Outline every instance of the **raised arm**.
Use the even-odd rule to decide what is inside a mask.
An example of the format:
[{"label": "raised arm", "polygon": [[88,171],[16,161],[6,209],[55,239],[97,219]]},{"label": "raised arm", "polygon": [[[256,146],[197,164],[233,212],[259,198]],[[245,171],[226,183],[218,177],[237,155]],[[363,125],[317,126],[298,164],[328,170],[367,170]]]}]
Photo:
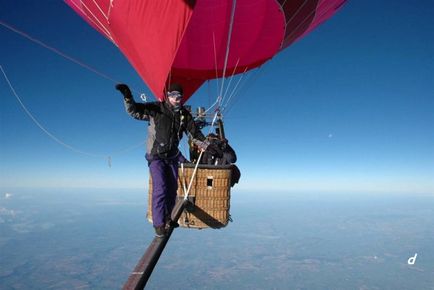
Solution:
[{"label": "raised arm", "polygon": [[149,121],[149,118],[155,116],[155,113],[160,109],[158,105],[154,103],[150,103],[144,104],[135,102],[131,92],[128,86],[124,84],[116,84],[116,89],[120,91],[124,98],[124,103],[127,113],[135,119]]}]

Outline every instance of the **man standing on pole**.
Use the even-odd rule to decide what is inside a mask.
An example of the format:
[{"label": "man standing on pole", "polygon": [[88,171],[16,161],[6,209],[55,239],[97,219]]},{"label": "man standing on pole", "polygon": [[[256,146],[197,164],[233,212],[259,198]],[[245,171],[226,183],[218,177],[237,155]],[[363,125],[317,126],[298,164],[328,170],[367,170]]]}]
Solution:
[{"label": "man standing on pole", "polygon": [[149,166],[153,184],[152,199],[152,212],[153,224],[157,237],[164,237],[167,231],[170,226],[178,226],[177,222],[171,220],[171,213],[176,201],[178,172],[178,163],[186,161],[179,150],[178,146],[184,131],[201,150],[209,150],[214,151],[205,140],[204,136],[196,125],[190,112],[184,108],[181,102],[182,98],[183,90],[181,86],[177,84],[171,84],[165,93],[165,100],[160,102],[140,103],[135,102],[128,86],[124,84],[117,84],[116,89],[120,91],[124,97],[125,108],[129,115],[136,119],[149,121],[146,158]]}]

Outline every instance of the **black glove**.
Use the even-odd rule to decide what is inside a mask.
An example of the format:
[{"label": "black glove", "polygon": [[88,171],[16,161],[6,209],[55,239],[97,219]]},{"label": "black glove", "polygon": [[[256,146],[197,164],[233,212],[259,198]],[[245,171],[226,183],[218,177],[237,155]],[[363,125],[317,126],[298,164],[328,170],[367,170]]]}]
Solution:
[{"label": "black glove", "polygon": [[217,144],[211,143],[207,146],[206,152],[210,153],[210,154],[216,158],[222,158],[223,156],[223,151],[216,145]]},{"label": "black glove", "polygon": [[133,97],[131,92],[129,88],[126,84],[117,84],[115,88],[121,92],[125,99],[132,99]]}]

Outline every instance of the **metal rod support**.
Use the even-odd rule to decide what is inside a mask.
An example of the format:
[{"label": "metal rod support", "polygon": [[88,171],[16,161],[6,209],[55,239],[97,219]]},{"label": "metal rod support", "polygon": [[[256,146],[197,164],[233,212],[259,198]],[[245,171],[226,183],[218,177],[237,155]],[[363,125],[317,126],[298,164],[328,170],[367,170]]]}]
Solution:
[{"label": "metal rod support", "polygon": [[[162,238],[156,237],[153,240],[142,257],[139,261],[123,287],[123,290],[133,290],[144,289],[148,280],[151,275],[153,270],[159,259],[174,229],[173,227],[170,227],[166,235]],[[178,221],[184,209],[190,201],[188,200],[178,199],[172,212],[172,221]]]}]

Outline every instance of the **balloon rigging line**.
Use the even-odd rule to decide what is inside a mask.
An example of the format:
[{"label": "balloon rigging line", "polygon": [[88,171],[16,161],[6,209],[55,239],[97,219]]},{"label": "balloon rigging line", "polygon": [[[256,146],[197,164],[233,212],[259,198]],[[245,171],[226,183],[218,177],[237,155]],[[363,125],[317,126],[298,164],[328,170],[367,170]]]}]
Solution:
[{"label": "balloon rigging line", "polygon": [[[293,36],[294,34],[301,26],[302,25],[315,13],[317,9],[313,9],[304,19],[304,20],[297,25],[295,29],[293,29],[291,33],[282,41],[282,47],[286,40]],[[311,23],[312,23],[315,18],[321,19],[320,18],[322,17],[327,13],[333,8],[335,8],[337,7],[334,7],[334,3],[331,3],[331,5],[327,6],[323,13],[313,19]],[[304,34],[308,32],[308,30],[306,30],[302,33]],[[318,7],[318,10],[321,5],[321,3]],[[286,28],[285,29],[286,31]]]},{"label": "balloon rigging line", "polygon": [[[247,72],[248,68],[247,66],[246,68],[238,80],[235,86],[231,92],[231,93],[227,99],[226,102],[223,106],[222,112],[226,112],[226,109],[229,108],[230,100],[231,102],[232,98],[238,96],[241,89],[244,85],[244,83],[246,83],[250,80],[248,79],[244,79],[246,75],[249,76],[252,74],[249,72]],[[240,85],[241,83],[241,87]]]},{"label": "balloon rigging line", "polygon": [[103,73],[100,72],[94,68],[70,56],[55,48],[50,46],[35,38],[23,32],[0,20],[0,25],[1,25],[10,30],[37,44],[73,62],[87,69],[88,70],[93,72],[104,78],[109,80],[115,83],[120,83],[120,82]]},{"label": "balloon rigging line", "polygon": [[214,57],[215,67],[216,77],[216,81],[217,97],[219,94],[219,81],[218,72],[217,55],[215,39],[215,34],[213,30],[213,41]]},{"label": "balloon rigging line", "polygon": [[[237,90],[239,84],[245,74],[246,70],[244,72],[242,77],[238,81],[232,92],[227,100],[226,99],[227,93],[235,73],[238,62],[235,67],[234,72],[230,78],[228,86],[227,86],[224,95],[223,93],[225,78],[226,71],[230,48],[231,36],[233,27],[233,23],[235,14],[236,0],[232,2],[231,18],[228,35],[227,46],[226,50],[224,66],[223,70],[222,81],[220,88],[220,92],[219,96],[222,96],[219,104],[219,108],[222,107],[224,111],[228,108],[230,100],[239,93],[248,81],[253,78],[249,78],[245,83],[244,82],[238,91]],[[301,25],[305,23],[316,10],[312,10],[312,12],[308,14],[302,22],[298,24],[295,30],[285,38],[282,42],[282,47],[285,40],[289,38],[298,30]],[[286,30],[287,25],[295,18],[306,4],[308,0],[305,0],[297,9],[290,19],[286,22],[285,29]],[[215,36],[213,32],[213,37],[214,51],[216,72],[217,86],[219,86],[218,81],[218,75],[217,60],[215,42]],[[334,5],[330,5],[319,17],[321,17],[327,13]],[[207,112],[216,104],[214,103],[205,112]],[[224,105],[222,105],[223,101],[226,101]],[[259,73],[258,72],[255,79],[256,79]],[[219,98],[217,98],[217,102]]]},{"label": "balloon rigging line", "polygon": [[[314,8],[305,18],[302,22],[298,24],[298,26],[292,32],[292,33],[287,36],[282,42],[282,47],[284,44],[285,40],[286,40],[293,36],[294,33],[298,30],[301,25],[305,23],[307,19],[309,19],[316,10]],[[254,79],[256,80],[262,71],[261,69],[260,71],[260,67],[257,72],[257,73],[254,77],[250,77],[247,81],[242,84],[241,87],[235,94],[236,95],[240,92],[245,85],[250,82],[250,80]],[[299,7],[295,13],[289,20],[286,24],[287,25],[292,21],[296,14],[298,14],[303,6],[306,4],[307,0],[305,0],[305,2]],[[322,14],[317,17],[320,18],[330,11],[333,8],[335,8],[333,4],[331,4],[326,8]],[[231,107],[226,112],[226,116],[228,115],[231,109],[239,98],[237,98],[237,100],[231,104]],[[230,100],[232,95],[231,95],[226,103],[226,104],[223,109],[223,111],[225,111],[229,104],[229,100]],[[286,26],[285,29],[286,31]]]},{"label": "balloon rigging line", "polygon": [[[230,105],[227,113],[225,114],[227,115],[229,114],[235,105],[241,98],[242,94],[247,93],[245,92],[249,89],[244,89],[246,86],[256,82],[258,78],[262,75],[264,71],[263,66],[265,65],[262,65],[256,70],[248,75],[247,79],[245,79],[238,89],[234,96],[236,96],[233,101]],[[264,64],[267,65],[267,63]]]},{"label": "balloon rigging line", "polygon": [[[198,167],[200,163],[202,156],[204,152],[205,151],[201,150],[196,162],[195,167],[192,174],[187,190],[185,188],[185,180],[183,184],[184,190],[184,200],[187,200],[188,196],[190,191],[197,172]],[[214,113],[214,116],[207,134],[207,136],[210,134],[213,128],[219,114],[219,112],[217,109]],[[183,167],[182,163],[181,162],[182,174],[182,178],[185,179]],[[218,102],[220,98],[218,95],[216,103],[217,102]]]},{"label": "balloon rigging line", "polygon": [[16,92],[5,72],[0,64],[0,68],[13,94],[16,98],[25,112],[40,129],[53,140],[59,144],[77,153],[79,153],[94,157],[100,157],[102,156],[82,151],[70,145],[69,145],[62,141],[51,133],[46,129],[41,124],[31,113],[24,104],[21,99]]},{"label": "balloon rigging line", "polygon": [[[204,115],[205,114],[210,111],[213,107],[217,105],[219,101],[219,97],[217,97],[216,101],[207,109],[204,111]],[[199,116],[195,118],[195,119],[199,118]]]},{"label": "balloon rigging line", "polygon": [[201,150],[200,155],[199,153],[198,160],[196,162],[194,170],[190,180],[189,185],[187,191],[185,191],[184,196],[184,200],[187,200],[188,198],[189,193],[191,189],[193,182],[195,179],[195,177],[199,164],[204,151]]},{"label": "balloon rigging line", "polygon": [[[238,60],[231,76],[230,75],[230,80],[228,85],[223,96],[217,96],[216,101],[207,108],[204,112],[205,115],[208,112],[216,105],[220,102],[223,103],[225,96],[227,93],[233,78],[234,78],[235,73],[240,59],[238,57]],[[244,73],[246,72],[248,68],[246,66]],[[195,119],[195,120],[199,118],[199,116],[198,115]],[[209,79],[208,81],[208,89],[209,87]],[[225,106],[221,106],[223,108]],[[238,80],[237,85],[239,82]],[[220,105],[219,107],[217,108],[220,108]],[[235,88],[236,90],[236,87]]]},{"label": "balloon rigging line", "polygon": [[[45,48],[66,59],[98,75],[103,78],[108,80],[115,84],[121,83],[120,81],[113,78],[104,73],[99,71],[91,66],[61,51],[60,50],[48,45],[40,40],[37,39],[11,25],[4,22],[4,21],[0,20],[0,25],[21,36]],[[132,87],[132,91],[137,93],[139,92]]]},{"label": "balloon rigging line", "polygon": [[[107,21],[109,20],[108,17],[101,8],[99,4],[94,0],[93,1],[94,5],[98,8],[101,13]],[[110,11],[110,4],[111,4],[113,3],[109,3],[109,8],[108,8]],[[81,4],[82,3],[84,1],[80,1]]]},{"label": "balloon rigging line", "polygon": [[[221,87],[219,84],[218,70],[217,61],[217,55],[215,39],[215,34],[213,31],[213,40],[214,58],[216,75],[217,93],[217,97],[215,103],[212,104],[205,112],[205,114],[209,111],[216,105],[219,104],[216,110],[217,112],[220,108],[222,103],[222,96],[224,85],[225,71],[226,73],[227,63],[229,55],[231,37],[233,26],[234,16],[235,14],[236,0],[233,0],[232,5],[231,15],[231,19],[229,29],[227,43],[225,59],[223,71]],[[210,130],[210,132],[214,123],[214,119],[213,121]],[[220,88],[220,93],[219,90],[219,86]]]},{"label": "balloon rigging line", "polygon": [[224,101],[226,95],[227,97],[227,93],[229,89],[237,69],[240,59],[239,57],[237,60],[237,62],[231,75],[229,78],[229,82],[225,90],[225,91],[222,96],[222,104]]},{"label": "balloon rigging line", "polygon": [[[238,91],[237,90],[239,84],[245,74],[246,70],[244,72],[242,77],[238,81],[235,87],[227,100],[226,99],[227,93],[233,77],[235,73],[236,67],[230,79],[229,83],[222,97],[222,93],[224,86],[227,63],[229,54],[231,37],[235,12],[236,0],[232,1],[231,19],[228,36],[227,46],[224,66],[222,78],[222,83],[220,87],[220,93],[221,99],[218,108],[223,107],[222,111],[226,110],[229,106],[229,102],[233,97],[238,95],[241,90],[248,82],[254,78],[256,80],[259,74],[259,68],[257,73],[254,77],[250,77],[247,81],[243,83]],[[295,29],[282,41],[282,47],[285,41],[294,35],[294,34],[300,27],[303,24],[309,19],[316,10],[315,8],[307,15],[303,21],[299,23]],[[290,19],[286,22],[285,31],[287,26],[299,13],[308,1],[305,0],[297,9]],[[216,78],[217,80],[217,87],[219,86],[218,81],[217,55],[216,51],[215,40],[215,36],[213,32],[214,55],[215,59]],[[333,3],[327,7],[323,13],[316,17],[320,18],[330,11],[330,9],[334,7]],[[204,112],[208,112],[216,103],[214,103]],[[226,101],[224,105],[222,105],[224,99]],[[219,97],[217,97],[217,101],[219,101]],[[230,109],[226,112],[229,113]],[[234,102],[231,106],[235,104]]]},{"label": "balloon rigging line", "polygon": [[[285,41],[294,35],[294,34],[300,27],[303,24],[315,13],[316,9],[314,9],[308,14],[302,22],[301,21],[293,31],[292,29],[292,33],[287,36],[282,42],[282,46],[283,46]],[[333,8],[335,8],[333,4],[333,3],[327,7],[322,14],[321,14],[316,18],[321,18]],[[296,14],[298,14],[301,9],[305,4],[308,0],[304,0],[306,1],[299,7],[295,13],[286,24],[287,25],[292,21]],[[248,79],[245,83],[243,83],[237,93],[241,91],[241,90],[249,81],[253,79],[253,77]],[[258,70],[258,72],[254,77],[255,81],[258,78],[260,70]],[[227,105],[228,107],[229,99],[226,103],[226,106],[224,106],[223,110],[226,110]],[[229,113],[231,108],[229,108],[230,109],[226,112],[226,116]],[[235,103],[235,102],[230,106],[232,107]],[[231,97],[230,95],[229,100]],[[285,29],[286,31],[286,26]]]},{"label": "balloon rigging line", "polygon": [[237,97],[232,100],[234,100],[230,105],[230,107],[228,103],[228,109],[226,112],[226,118],[227,116],[237,102],[241,99],[240,96],[241,96],[240,92],[246,93],[244,92],[247,91],[242,89],[245,87],[249,82],[249,84],[257,80],[259,76],[263,71],[262,66],[259,67],[259,68],[249,75],[249,77],[243,81],[238,89],[233,95]]},{"label": "balloon rigging line", "polygon": [[305,0],[299,7],[291,17],[286,23],[285,28],[285,32],[286,30],[286,28],[290,22],[294,19],[297,14],[298,16],[298,14],[308,1],[309,0]]},{"label": "balloon rigging line", "polygon": [[[16,98],[25,112],[36,125],[48,136],[57,143],[76,153],[99,158],[103,157],[108,159],[109,166],[111,167],[111,156],[128,152],[144,144],[146,142],[140,142],[140,143],[114,153],[108,156],[106,155],[96,154],[84,151],[79,149],[64,142],[47,130],[31,113],[24,104],[16,92],[8,78],[2,67],[0,66],[3,74],[13,94]],[[6,28],[33,42],[82,67],[114,83],[119,83],[121,82],[113,78],[82,62],[53,47],[48,45],[24,32],[19,30],[11,25],[0,20],[0,24]],[[219,102],[220,98],[218,96],[216,101],[206,112],[207,112]],[[215,60],[216,61],[215,39],[213,34]],[[85,12],[73,2],[72,3],[83,13]],[[90,11],[84,4],[83,6]],[[93,22],[91,18],[87,18]],[[216,67],[216,74],[217,72],[217,65]],[[213,123],[215,122],[215,117]]]},{"label": "balloon rigging line", "polygon": [[[231,105],[230,102],[233,98],[233,97],[238,97],[242,87],[243,87],[245,82],[246,84],[249,80],[250,79],[243,80],[245,75],[251,75],[247,73],[246,74],[246,70],[241,77],[239,79],[236,85],[232,91],[229,97],[223,107],[222,111],[225,112],[226,112],[226,109],[228,109],[236,102],[231,103]],[[240,83],[242,85],[239,87]],[[228,113],[229,111],[229,110],[227,111]],[[229,103],[230,105],[229,107]],[[237,98],[234,98],[235,99]],[[227,116],[227,113],[226,114]]]},{"label": "balloon rigging line", "polygon": [[[218,106],[209,131],[211,131],[218,115],[218,109],[226,110],[233,96],[237,95],[246,84],[254,78],[249,78],[239,87],[240,82],[242,81],[247,70],[247,68],[236,84],[228,99],[226,99],[230,86],[238,65],[239,59],[238,60],[233,73],[223,95],[223,91],[225,86],[225,77],[228,63],[232,33],[234,22],[236,4],[236,0],[233,0],[227,42],[224,64],[222,75],[222,80],[221,87],[219,84],[215,38],[214,32],[213,35],[214,53],[215,61],[217,88],[217,92],[219,91],[218,87],[220,86],[220,93],[218,93],[217,100],[206,112],[217,104]],[[26,107],[16,92],[3,69],[4,68],[0,65],[1,70],[13,94],[16,98],[25,112],[31,119],[46,135],[59,144],[77,153],[95,157],[104,157],[108,158],[109,166],[111,166],[111,156],[89,153],[76,148],[64,142],[45,129],[42,125],[31,113]],[[6,28],[51,51],[95,73],[100,76],[109,80],[115,83],[120,83],[120,82],[76,59],[71,57],[55,48],[52,47],[11,26],[0,20],[0,24]],[[282,41],[282,47],[285,41],[291,38],[308,19],[315,13],[315,9],[305,17],[305,19],[297,25],[295,29]],[[110,39],[116,45],[108,30],[84,3],[80,0],[80,4],[86,9],[103,28],[102,31],[106,30]],[[311,23],[316,19],[320,19],[329,12],[335,6],[333,3],[322,11],[324,12],[314,17]],[[285,28],[290,23],[306,4],[306,0],[304,2],[291,17],[286,24]],[[74,1],[71,1],[89,20],[99,27]],[[108,18],[97,4],[93,1],[104,17],[108,20]],[[126,152],[138,146],[136,145],[118,152]],[[109,14],[113,0],[110,0],[109,9]],[[260,73],[256,73],[255,78],[256,79]],[[222,108],[223,100],[226,102]],[[321,3],[320,5],[315,8],[321,7]],[[145,143],[141,142],[140,146]]]},{"label": "balloon rigging line", "polygon": [[111,9],[113,6],[113,1],[115,0],[110,0],[108,11],[107,16],[107,21],[108,19],[109,18],[111,13]]},{"label": "balloon rigging line", "polygon": [[[236,0],[233,0],[232,3],[231,15],[229,29],[227,43],[225,58],[224,65],[223,69],[222,82],[220,90],[220,96],[222,95],[224,86],[226,70],[227,68],[227,64],[229,56],[231,39],[232,35],[234,21],[236,4]],[[222,103],[218,104],[221,105],[221,104]]]},{"label": "balloon rigging line", "polygon": [[109,156],[115,156],[124,154],[129,152],[140,147],[144,146],[146,142],[147,141],[141,141],[141,142],[134,145],[132,145],[123,149],[114,152]]},{"label": "balloon rigging line", "polygon": [[[71,3],[81,12],[83,16],[86,16],[86,18],[98,27],[112,42],[115,43],[110,33],[109,29],[104,26],[100,21],[86,5],[80,0],[80,4],[90,13],[97,22],[97,23],[85,13],[85,11],[74,2],[76,1],[72,1],[68,2]],[[104,18],[105,16],[103,12]],[[108,21],[108,17],[106,20]]]},{"label": "balloon rigging line", "polygon": [[239,84],[246,74],[248,68],[247,66],[243,73],[238,80],[235,86],[227,99],[225,105],[224,103],[222,111],[224,111],[228,105],[230,101],[235,94],[235,93],[237,90]]},{"label": "balloon rigging line", "polygon": [[63,141],[47,130],[33,115],[26,107],[14,88],[6,74],[2,66],[0,64],[0,70],[1,70],[6,81],[11,91],[19,103],[22,108],[25,112],[36,125],[49,137],[57,143],[66,148],[74,152],[92,157],[101,158],[107,158],[108,160],[109,167],[111,167],[111,156],[121,154],[127,152],[136,148],[140,145],[141,147],[145,142],[141,142],[140,144],[128,147],[128,148],[113,153],[109,155],[105,155],[92,153],[84,151],[68,144]]},{"label": "balloon rigging line", "polygon": [[[183,186],[184,188],[184,200],[187,200],[190,191],[197,172],[198,167],[200,163],[200,161],[204,152],[202,149],[201,151],[196,162],[194,170],[190,179],[189,185],[187,191],[185,191],[185,182]],[[219,112],[217,110],[214,115],[213,120],[211,124],[210,128],[208,132],[208,136],[210,134],[213,127],[217,118]],[[183,169],[183,165],[182,168],[182,174],[184,173]]]},{"label": "balloon rigging line", "polygon": [[[192,175],[190,179],[189,185],[187,190],[185,190],[185,180],[183,185],[184,189],[184,200],[187,200],[190,191],[194,180],[195,180],[195,176],[197,172],[198,167],[200,163],[200,161],[204,152],[202,149],[197,159]],[[209,130],[207,135],[209,135],[210,134],[213,127],[217,118],[219,112],[217,110],[214,114],[214,116]],[[182,162],[181,164],[182,174],[183,179],[185,179],[183,167]]]},{"label": "balloon rigging line", "polygon": [[[231,83],[234,78],[237,66],[238,66],[238,61],[237,63],[232,75],[231,75],[229,83],[227,89],[226,88],[224,95],[223,93],[223,98],[222,103],[223,103],[227,96],[229,89]],[[242,78],[244,74],[248,69],[248,67],[246,67],[243,73],[240,78]],[[231,90],[234,91],[234,89]],[[239,62],[239,59],[238,60]]]},{"label": "balloon rigging line", "polygon": [[[283,39],[282,43],[282,47],[287,39],[291,38],[306,21],[316,12],[316,6],[311,12],[307,14],[303,21],[299,22],[295,29],[292,29],[292,32],[287,36]],[[287,22],[288,25],[292,19],[291,17],[290,21]],[[303,33],[304,33],[308,30],[306,29]],[[312,23],[314,19],[313,18],[311,23]],[[286,30],[286,25],[285,27],[285,32]],[[319,9],[319,6],[318,7]]]}]

